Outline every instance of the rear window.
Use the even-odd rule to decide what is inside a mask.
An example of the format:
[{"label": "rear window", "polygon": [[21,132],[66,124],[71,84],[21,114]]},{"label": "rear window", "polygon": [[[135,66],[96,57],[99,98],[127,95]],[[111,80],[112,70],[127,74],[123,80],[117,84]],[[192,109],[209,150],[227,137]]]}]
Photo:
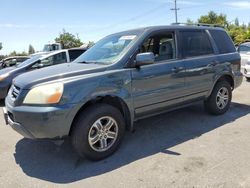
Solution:
[{"label": "rear window", "polygon": [[205,31],[201,30],[202,31],[182,31],[180,32],[181,36],[182,48],[183,55],[185,58],[192,57],[207,55],[213,54],[214,52],[211,43],[207,34]]},{"label": "rear window", "polygon": [[232,41],[228,35],[225,31],[217,30],[211,30],[209,31],[215,42],[220,54],[231,53],[236,52],[236,49]]}]

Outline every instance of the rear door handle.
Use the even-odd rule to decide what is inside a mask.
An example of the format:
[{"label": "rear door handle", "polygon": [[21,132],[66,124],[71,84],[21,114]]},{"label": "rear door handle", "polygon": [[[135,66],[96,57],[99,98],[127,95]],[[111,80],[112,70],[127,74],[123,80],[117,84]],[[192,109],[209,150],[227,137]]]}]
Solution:
[{"label": "rear door handle", "polygon": [[186,69],[183,67],[174,67],[172,70],[172,72],[177,73],[182,71]]}]

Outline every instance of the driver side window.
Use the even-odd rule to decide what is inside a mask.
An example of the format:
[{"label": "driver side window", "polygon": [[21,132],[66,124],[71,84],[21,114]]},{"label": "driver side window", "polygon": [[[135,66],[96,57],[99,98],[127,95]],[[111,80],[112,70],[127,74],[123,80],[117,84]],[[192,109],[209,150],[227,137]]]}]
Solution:
[{"label": "driver side window", "polygon": [[176,57],[176,47],[174,37],[174,33],[163,33],[161,34],[153,35],[144,42],[140,49],[140,53],[152,52],[155,56],[155,61],[157,62],[169,60],[177,58]]}]

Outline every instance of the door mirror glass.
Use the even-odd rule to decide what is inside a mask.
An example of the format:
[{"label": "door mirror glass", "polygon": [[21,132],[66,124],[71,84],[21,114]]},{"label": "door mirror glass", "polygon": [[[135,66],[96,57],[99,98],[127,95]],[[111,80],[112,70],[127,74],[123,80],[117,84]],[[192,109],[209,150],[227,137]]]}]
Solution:
[{"label": "door mirror glass", "polygon": [[143,53],[137,54],[136,59],[136,67],[138,67],[146,65],[154,64],[155,60],[155,57],[153,53],[151,52],[145,52],[147,53]]}]

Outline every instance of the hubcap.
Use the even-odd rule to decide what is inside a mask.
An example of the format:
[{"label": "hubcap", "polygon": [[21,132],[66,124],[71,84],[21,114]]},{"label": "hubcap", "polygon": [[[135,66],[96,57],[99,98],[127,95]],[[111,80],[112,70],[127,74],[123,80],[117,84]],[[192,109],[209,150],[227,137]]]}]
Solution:
[{"label": "hubcap", "polygon": [[111,117],[106,116],[108,117],[103,117],[99,119],[91,126],[88,136],[88,142],[92,149],[98,152],[102,152],[106,151],[111,148],[116,141],[118,134],[118,126],[116,121]]},{"label": "hubcap", "polygon": [[216,101],[217,107],[222,110],[223,109],[227,106],[229,99],[229,92],[227,88],[224,87],[220,89],[217,94]]}]

